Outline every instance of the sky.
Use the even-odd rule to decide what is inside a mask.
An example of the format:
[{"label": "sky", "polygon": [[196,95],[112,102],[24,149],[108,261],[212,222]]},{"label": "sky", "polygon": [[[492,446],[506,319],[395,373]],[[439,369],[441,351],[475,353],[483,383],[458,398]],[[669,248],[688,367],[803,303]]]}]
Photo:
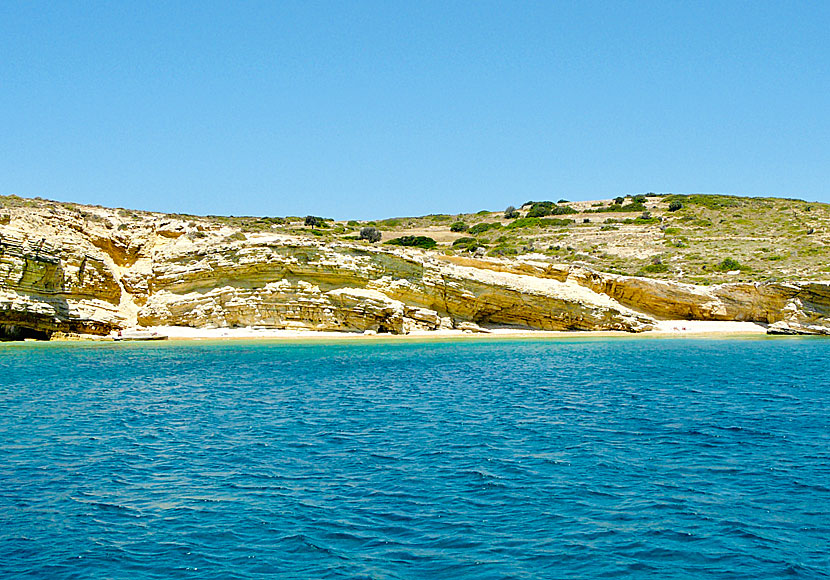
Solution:
[{"label": "sky", "polygon": [[724,193],[830,201],[830,2],[673,2],[388,1],[54,2],[0,0],[0,194],[182,213],[275,216],[312,214],[343,219],[499,210],[531,200],[588,200],[643,192]]}]

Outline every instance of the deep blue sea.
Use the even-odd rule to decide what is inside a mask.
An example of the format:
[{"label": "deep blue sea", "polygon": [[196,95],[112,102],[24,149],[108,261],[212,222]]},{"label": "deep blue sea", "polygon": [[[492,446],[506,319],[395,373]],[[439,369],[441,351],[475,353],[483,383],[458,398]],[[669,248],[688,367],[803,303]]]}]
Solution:
[{"label": "deep blue sea", "polygon": [[575,339],[304,343],[260,342],[0,344],[0,579],[364,578],[441,579],[631,578],[750,579],[830,577],[830,341],[818,339],[707,340],[579,337]]}]

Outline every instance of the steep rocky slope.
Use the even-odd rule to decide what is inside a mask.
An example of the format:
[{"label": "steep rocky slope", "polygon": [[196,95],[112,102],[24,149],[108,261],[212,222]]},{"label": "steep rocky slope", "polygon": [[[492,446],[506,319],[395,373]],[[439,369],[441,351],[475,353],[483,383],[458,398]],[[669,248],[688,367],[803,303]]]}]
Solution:
[{"label": "steep rocky slope", "polygon": [[277,233],[243,233],[235,226],[206,218],[184,220],[161,214],[62,204],[40,200],[21,200],[7,205],[0,216],[0,334],[7,337],[46,337],[55,331],[100,334],[135,325],[244,326],[354,331],[373,330],[397,333],[457,327],[504,326],[552,330],[649,330],[658,319],[732,320],[767,322],[786,332],[827,332],[830,327],[830,282],[742,283],[702,286],[596,272],[584,267],[530,259],[473,258],[349,241],[329,241]]}]

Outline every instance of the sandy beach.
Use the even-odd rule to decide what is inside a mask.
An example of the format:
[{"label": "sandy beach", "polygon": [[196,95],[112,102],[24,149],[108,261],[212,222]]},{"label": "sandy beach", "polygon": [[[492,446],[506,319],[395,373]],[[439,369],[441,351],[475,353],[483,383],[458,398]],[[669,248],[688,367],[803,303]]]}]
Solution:
[{"label": "sandy beach", "polygon": [[197,328],[173,326],[162,326],[150,327],[145,330],[166,336],[171,340],[266,339],[309,340],[396,340],[442,338],[512,338],[615,337],[640,337],[733,336],[762,335],[766,333],[766,326],[750,322],[667,320],[659,321],[656,329],[640,333],[631,333],[623,331],[550,331],[502,328],[490,329],[486,332],[473,332],[465,330],[418,331],[405,335],[347,332],[273,329],[252,327],[232,328]]}]

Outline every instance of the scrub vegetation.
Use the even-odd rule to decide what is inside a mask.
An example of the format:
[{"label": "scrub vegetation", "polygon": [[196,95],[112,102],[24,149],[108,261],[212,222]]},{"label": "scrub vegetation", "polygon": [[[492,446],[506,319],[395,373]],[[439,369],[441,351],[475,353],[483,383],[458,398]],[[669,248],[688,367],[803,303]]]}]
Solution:
[{"label": "scrub vegetation", "polygon": [[[319,216],[203,216],[152,213],[126,209],[114,210],[124,220],[176,218],[198,226],[198,231],[222,230],[227,237],[234,231],[245,234],[273,232],[367,245],[383,240],[385,244],[428,249],[450,256],[485,256],[510,259],[519,256],[542,261],[578,264],[601,271],[705,284],[735,281],[802,280],[830,279],[830,204],[778,198],[748,198],[725,195],[684,195],[645,193],[591,201],[531,201],[505,210],[390,218],[376,221],[353,219],[341,221]],[[101,219],[89,206],[7,196],[0,198],[0,225],[8,222],[8,209],[50,204],[56,209],[87,220]]]}]

